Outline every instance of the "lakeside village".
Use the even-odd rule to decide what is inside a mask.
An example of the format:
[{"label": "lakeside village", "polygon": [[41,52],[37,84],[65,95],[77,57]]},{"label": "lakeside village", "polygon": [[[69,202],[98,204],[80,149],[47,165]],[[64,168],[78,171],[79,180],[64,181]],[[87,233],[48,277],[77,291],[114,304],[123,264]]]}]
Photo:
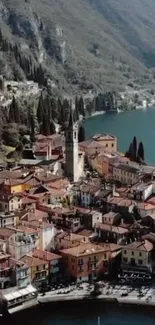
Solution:
[{"label": "lakeside village", "polygon": [[[78,124],[73,122],[73,111],[70,110],[69,123],[64,135],[56,133],[47,137],[41,134],[36,135],[33,151],[34,159],[21,159],[16,167],[10,170],[1,164],[0,179],[0,284],[1,294],[0,305],[10,310],[37,297],[38,293],[43,292],[44,297],[57,288],[68,287],[73,284],[77,287],[81,282],[94,283],[94,281],[110,281],[114,280],[119,283],[136,285],[148,284],[153,279],[155,272],[155,167],[140,164],[131,161],[118,151],[117,137],[109,134],[97,134],[85,141],[78,143]],[[67,295],[68,291],[62,291]],[[58,295],[59,291],[53,291]]]}]

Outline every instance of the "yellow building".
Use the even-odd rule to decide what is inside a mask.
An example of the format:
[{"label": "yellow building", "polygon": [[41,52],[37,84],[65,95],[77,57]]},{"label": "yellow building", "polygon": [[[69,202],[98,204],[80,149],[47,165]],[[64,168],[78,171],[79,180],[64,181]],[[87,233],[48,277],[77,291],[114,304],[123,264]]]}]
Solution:
[{"label": "yellow building", "polygon": [[120,181],[123,184],[132,185],[138,182],[140,178],[140,172],[138,167],[132,166],[126,163],[118,163],[113,165],[113,177],[116,181]]},{"label": "yellow building", "polygon": [[127,269],[127,270],[131,269],[132,270],[137,270],[141,269],[146,270],[151,270],[151,253],[153,249],[153,247],[152,243],[147,240],[143,241],[137,241],[123,247],[122,250],[122,259],[121,268],[125,270]]},{"label": "yellow building", "polygon": [[102,145],[104,145],[107,152],[116,152],[117,150],[117,137],[114,136],[110,134],[103,133],[101,134],[97,134],[93,136],[93,140],[94,140],[101,144]]},{"label": "yellow building", "polygon": [[48,282],[49,274],[49,265],[47,261],[42,259],[37,258],[33,256],[28,255],[24,255],[20,260],[24,262],[30,269],[31,282],[37,287],[43,282]]}]

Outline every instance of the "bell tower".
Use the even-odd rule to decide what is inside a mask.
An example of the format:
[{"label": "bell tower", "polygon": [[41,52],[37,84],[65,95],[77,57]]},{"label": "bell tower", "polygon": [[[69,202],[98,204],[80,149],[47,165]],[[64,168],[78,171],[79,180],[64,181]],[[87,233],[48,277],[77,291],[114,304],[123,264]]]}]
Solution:
[{"label": "bell tower", "polygon": [[78,124],[76,123],[74,123],[73,116],[73,111],[71,107],[70,112],[68,127],[66,130],[66,135],[65,133],[66,139],[66,175],[71,182],[74,182],[78,181],[79,175],[78,164],[79,166],[78,155]]}]

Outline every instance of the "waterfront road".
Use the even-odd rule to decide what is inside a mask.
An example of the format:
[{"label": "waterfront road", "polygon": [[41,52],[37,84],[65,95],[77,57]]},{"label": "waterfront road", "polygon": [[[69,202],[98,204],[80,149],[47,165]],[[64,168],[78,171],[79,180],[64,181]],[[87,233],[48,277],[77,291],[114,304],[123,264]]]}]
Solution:
[{"label": "waterfront road", "polygon": [[[155,286],[150,287],[144,286],[140,288],[136,288],[131,286],[123,285],[112,285],[105,283],[100,283],[100,294],[95,299],[106,301],[114,301],[118,303],[134,304],[143,305],[151,305],[155,306]],[[91,294],[93,287],[86,283],[84,283],[80,285],[80,287],[75,286],[70,286],[66,288],[55,290],[48,292],[44,295],[39,294],[37,299],[33,299],[33,300],[23,304],[23,305],[9,309],[10,314],[18,312],[22,310],[31,308],[40,304],[52,303],[62,301],[72,301],[95,298]]]}]

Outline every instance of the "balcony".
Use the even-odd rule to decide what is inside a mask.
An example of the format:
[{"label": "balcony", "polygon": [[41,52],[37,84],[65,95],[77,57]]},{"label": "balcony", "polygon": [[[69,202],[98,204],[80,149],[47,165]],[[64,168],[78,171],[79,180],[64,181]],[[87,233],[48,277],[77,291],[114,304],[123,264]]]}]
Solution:
[{"label": "balcony", "polygon": [[17,280],[23,280],[29,276],[26,274],[24,275],[19,275],[17,278]]}]

